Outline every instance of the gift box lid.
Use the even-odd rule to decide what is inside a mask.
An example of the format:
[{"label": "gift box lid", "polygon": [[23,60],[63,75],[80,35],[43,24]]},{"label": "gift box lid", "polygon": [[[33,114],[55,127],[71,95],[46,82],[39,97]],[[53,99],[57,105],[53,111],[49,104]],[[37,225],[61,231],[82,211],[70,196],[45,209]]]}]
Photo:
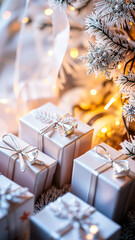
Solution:
[{"label": "gift box lid", "polygon": [[[52,115],[57,114],[61,117],[68,113],[64,112],[55,105],[51,103],[48,103],[44,105],[35,110],[32,111],[28,114],[20,118],[20,123],[21,123],[25,124],[31,128],[35,131],[37,131],[38,132],[49,124],[45,123],[42,117],[37,118],[35,114],[35,111],[38,111],[38,113],[47,113],[48,116],[54,116]],[[61,134],[60,134],[54,130],[52,130],[49,132],[45,133],[46,138],[50,138],[51,136],[51,140],[57,144],[55,145],[57,145],[62,148],[67,145],[70,144],[78,139],[84,135],[89,133],[94,130],[93,129],[93,128],[86,124],[76,119],[75,118],[75,123],[79,124],[77,129],[75,129],[74,133],[66,137],[63,134],[61,140]]]},{"label": "gift box lid", "polygon": [[[34,195],[31,193],[27,191],[23,194],[19,196],[21,197],[13,197],[12,200],[0,200],[1,201],[0,206],[0,220],[4,219],[7,215],[15,211],[15,209],[22,205],[26,202],[30,200],[32,200],[33,208],[34,210]],[[7,188],[10,186],[10,192],[21,189],[23,189],[22,187],[9,179],[1,174],[0,175],[0,189],[1,191],[2,187]],[[3,205],[4,203],[4,207]]]},{"label": "gift box lid", "polygon": [[[95,208],[90,206],[86,203],[71,193],[67,193],[61,197],[56,200],[53,204],[58,204],[58,205],[57,209],[61,209],[61,204],[60,200],[64,201],[65,202],[70,203],[75,199],[80,205],[81,211],[85,211],[86,213],[90,208],[92,214],[88,217],[90,220],[92,225],[96,223],[98,227],[99,225],[99,231],[102,236],[102,239],[119,239],[117,238],[120,232],[120,226],[116,223],[106,217],[102,214],[95,210]],[[42,232],[49,235],[51,237],[56,237],[58,232],[65,227],[65,225],[69,224],[69,219],[64,218],[60,217],[51,210],[51,203],[38,213],[34,216],[31,217],[30,220],[32,223],[37,225],[39,229],[39,232],[42,228]],[[74,234],[74,226],[72,230],[71,228],[71,235],[65,234],[65,238],[62,237],[61,239],[69,239],[68,237],[76,236]],[[114,238],[110,237],[114,236]],[[32,233],[32,228],[31,231]],[[46,238],[49,239],[51,238]],[[76,239],[78,238],[73,238]]]}]

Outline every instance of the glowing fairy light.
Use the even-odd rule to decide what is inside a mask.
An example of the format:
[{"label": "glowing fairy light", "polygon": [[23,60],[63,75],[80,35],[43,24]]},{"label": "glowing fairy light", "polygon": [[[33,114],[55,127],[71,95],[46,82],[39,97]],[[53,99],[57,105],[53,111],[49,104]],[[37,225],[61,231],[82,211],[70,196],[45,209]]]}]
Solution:
[{"label": "glowing fairy light", "polygon": [[5,11],[2,15],[3,20],[8,20],[11,16],[11,12],[9,11]]},{"label": "glowing fairy light", "polygon": [[101,131],[102,133],[106,133],[107,132],[107,128],[105,127],[101,129]]},{"label": "glowing fairy light", "polygon": [[97,94],[97,90],[95,89],[91,89],[90,92],[91,95],[96,95]]},{"label": "glowing fairy light", "polygon": [[28,17],[23,17],[25,18],[22,18],[21,22],[25,24],[28,23],[29,19]]},{"label": "glowing fairy light", "polygon": [[1,100],[0,98],[0,103],[4,104],[8,103],[8,100],[6,98],[2,98]]},{"label": "glowing fairy light", "polygon": [[75,8],[72,6],[70,6],[70,10],[73,11],[75,11]]},{"label": "glowing fairy light", "polygon": [[117,68],[120,70],[122,66],[122,65],[123,64],[119,63]]},{"label": "glowing fairy light", "polygon": [[116,126],[120,125],[120,121],[116,120],[118,121],[115,121],[115,125],[118,125]]},{"label": "glowing fairy light", "polygon": [[79,52],[77,48],[71,48],[70,51],[70,56],[73,58],[77,58],[79,54]]},{"label": "glowing fairy light", "polygon": [[93,240],[93,234],[90,233],[86,235],[86,240]]},{"label": "glowing fairy light", "polygon": [[48,51],[48,56],[51,56],[49,57],[53,56],[53,51],[51,50]]},{"label": "glowing fairy light", "polygon": [[44,10],[44,14],[48,16],[51,16],[53,14],[53,10],[49,8],[48,8]]},{"label": "glowing fairy light", "polygon": [[91,225],[90,228],[90,232],[95,235],[96,234],[98,233],[98,227],[95,225]]}]

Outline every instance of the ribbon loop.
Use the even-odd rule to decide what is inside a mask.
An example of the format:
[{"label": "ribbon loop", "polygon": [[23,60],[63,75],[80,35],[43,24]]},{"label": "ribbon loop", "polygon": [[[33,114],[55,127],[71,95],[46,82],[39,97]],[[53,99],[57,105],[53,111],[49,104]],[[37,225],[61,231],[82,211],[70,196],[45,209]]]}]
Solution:
[{"label": "ribbon loop", "polygon": [[37,159],[38,155],[38,151],[37,148],[35,148],[29,145],[22,149],[20,147],[19,141],[14,137],[15,136],[11,134],[7,134],[2,137],[2,140],[7,147],[0,146],[0,148],[1,148],[15,152],[9,157],[11,158],[15,155],[17,155],[17,159],[16,157],[15,162],[18,158],[19,160],[20,168],[21,172],[23,172],[25,171],[26,163],[29,166],[35,164],[41,165],[45,165],[44,162]]},{"label": "ribbon loop", "polygon": [[[100,156],[104,158],[105,161],[110,162],[111,162],[112,165],[111,165],[113,168],[113,173],[115,176],[116,177],[122,177],[126,176],[129,172],[130,170],[129,163],[128,161],[123,159],[121,160],[114,160],[112,159],[110,154],[107,150],[106,148],[101,145],[97,145],[95,148],[96,153],[100,155]],[[105,154],[100,153],[98,150],[100,147],[103,151],[104,149]]]}]

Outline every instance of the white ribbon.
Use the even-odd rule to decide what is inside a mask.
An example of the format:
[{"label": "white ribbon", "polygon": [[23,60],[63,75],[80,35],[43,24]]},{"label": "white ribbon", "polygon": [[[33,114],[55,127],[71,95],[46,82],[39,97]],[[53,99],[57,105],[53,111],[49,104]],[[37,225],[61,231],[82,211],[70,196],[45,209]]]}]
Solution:
[{"label": "white ribbon", "polygon": [[[78,226],[78,240],[81,239],[83,239],[82,234],[86,236],[86,235],[90,233],[90,231],[89,229],[92,224],[93,226],[93,223],[90,218],[90,215],[95,212],[95,209],[90,207],[86,208],[83,210],[81,209],[81,205],[79,201],[73,198],[71,202],[69,203],[61,198],[56,202],[52,203],[49,206],[50,208],[58,218],[67,219],[69,220],[69,223],[62,228],[57,231],[57,237],[54,239],[59,239],[64,235],[70,231],[75,227],[75,224],[79,225]],[[99,232],[96,235],[97,238],[95,239],[100,239]]]}]

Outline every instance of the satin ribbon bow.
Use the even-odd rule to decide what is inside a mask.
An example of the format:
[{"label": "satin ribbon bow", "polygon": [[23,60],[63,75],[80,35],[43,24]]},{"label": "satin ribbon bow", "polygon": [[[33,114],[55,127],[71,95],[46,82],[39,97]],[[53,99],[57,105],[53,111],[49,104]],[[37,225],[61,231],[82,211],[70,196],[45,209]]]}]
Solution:
[{"label": "satin ribbon bow", "polygon": [[[56,204],[56,202],[49,205],[50,208],[54,213],[57,217],[70,220],[69,221],[69,224],[68,224],[64,227],[63,228],[58,230],[55,239],[59,239],[64,235],[70,231],[75,227],[75,228],[78,227],[78,237],[75,239],[83,239],[87,236],[86,235],[90,233],[90,226],[94,225],[93,224],[89,218],[91,214],[95,212],[95,209],[92,207],[85,208],[85,210],[81,210],[81,204],[77,200],[73,198],[71,202],[69,203],[66,201],[62,199],[59,199]],[[100,239],[99,234],[99,232],[97,232],[96,237],[97,237],[96,239]],[[92,238],[94,239],[96,238]]]},{"label": "satin ribbon bow", "polygon": [[45,111],[35,110],[34,111],[35,117],[42,122],[47,124],[49,125],[39,131],[42,132],[44,134],[50,131],[54,128],[60,133],[61,131],[63,132],[65,137],[66,137],[73,133],[75,128],[79,127],[78,126],[78,124],[73,122],[76,120],[71,116],[68,114],[66,114],[61,117],[60,117],[56,114],[52,116],[46,112]]},{"label": "satin ribbon bow", "polygon": [[[10,134],[7,134],[2,137],[3,144],[4,142],[7,147],[1,146],[0,147],[6,150],[10,150],[10,151],[14,152],[10,158],[13,158],[11,157],[16,156],[15,162],[18,158],[19,160],[20,168],[21,172],[24,172],[27,163],[28,166],[35,164],[42,165],[44,165],[44,162],[37,160],[38,152],[37,148],[33,148],[35,147],[29,145],[22,149],[20,147],[19,140],[18,142],[14,135]],[[25,161],[26,163],[25,165]]]},{"label": "satin ribbon bow", "polygon": [[[121,177],[126,176],[129,172],[130,170],[129,163],[128,161],[123,159],[121,160],[116,160],[116,161],[112,159],[110,154],[107,150],[106,148],[101,145],[98,145],[95,147],[95,151],[102,157],[106,160],[107,160],[107,163],[103,164],[105,165],[109,162],[113,168],[113,174],[117,177]],[[103,154],[98,151],[99,149],[99,148],[103,150],[106,153],[104,154]]]}]

